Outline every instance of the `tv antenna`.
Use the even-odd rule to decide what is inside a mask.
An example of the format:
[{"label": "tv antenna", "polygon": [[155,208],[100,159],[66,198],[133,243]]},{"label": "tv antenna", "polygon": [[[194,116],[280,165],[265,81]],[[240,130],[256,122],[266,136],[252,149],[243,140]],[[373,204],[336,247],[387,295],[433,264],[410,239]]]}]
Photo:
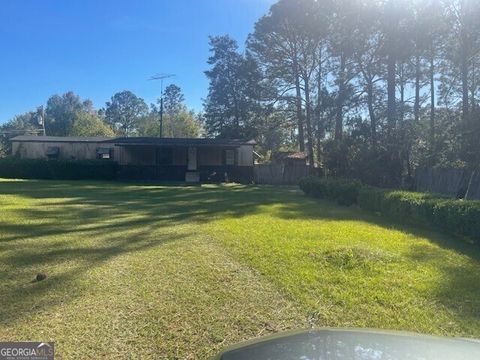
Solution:
[{"label": "tv antenna", "polygon": [[149,78],[150,81],[160,81],[161,85],[160,110],[160,139],[163,135],[163,83],[164,79],[175,77],[175,74],[159,73],[155,75],[154,75]]}]

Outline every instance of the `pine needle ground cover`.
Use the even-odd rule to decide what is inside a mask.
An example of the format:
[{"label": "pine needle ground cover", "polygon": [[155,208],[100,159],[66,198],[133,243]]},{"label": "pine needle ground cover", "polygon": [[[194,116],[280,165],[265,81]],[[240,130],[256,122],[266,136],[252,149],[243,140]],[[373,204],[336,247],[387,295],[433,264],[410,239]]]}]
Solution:
[{"label": "pine needle ground cover", "polygon": [[[5,340],[28,340],[55,341],[58,353],[65,358],[129,358],[204,359],[232,343],[284,330],[318,326],[363,327],[404,330],[443,335],[480,337],[480,252],[478,247],[462,243],[427,229],[401,226],[355,207],[345,207],[306,197],[295,187],[225,185],[181,186],[138,185],[104,182],[26,181],[0,180],[0,339]],[[34,282],[37,273],[44,273],[48,278]]]}]

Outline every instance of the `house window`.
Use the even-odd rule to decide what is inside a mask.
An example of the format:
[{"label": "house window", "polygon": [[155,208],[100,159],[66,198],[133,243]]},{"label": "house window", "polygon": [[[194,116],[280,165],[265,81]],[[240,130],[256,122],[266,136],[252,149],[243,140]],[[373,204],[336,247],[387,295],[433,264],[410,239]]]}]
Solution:
[{"label": "house window", "polygon": [[235,163],[235,154],[234,150],[225,150],[225,164],[228,165],[234,165]]},{"label": "house window", "polygon": [[60,157],[59,156],[60,151],[59,147],[47,147],[46,154],[47,157],[52,159]]},{"label": "house window", "polygon": [[113,149],[109,148],[97,148],[96,152],[97,156],[97,159],[106,159],[106,160],[114,158],[113,157]]},{"label": "house window", "polygon": [[165,147],[160,147],[162,148],[157,148],[157,165],[172,165],[173,163],[173,148]]}]

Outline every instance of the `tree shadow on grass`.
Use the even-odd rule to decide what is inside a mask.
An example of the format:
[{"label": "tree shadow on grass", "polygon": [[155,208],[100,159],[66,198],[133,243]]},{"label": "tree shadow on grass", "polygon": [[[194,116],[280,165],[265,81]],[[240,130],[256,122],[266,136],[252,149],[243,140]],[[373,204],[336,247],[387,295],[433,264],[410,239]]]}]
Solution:
[{"label": "tree shadow on grass", "polygon": [[[265,189],[258,187],[235,186],[203,188],[197,187],[180,187],[119,185],[115,183],[60,184],[56,182],[33,182],[33,187],[27,182],[0,182],[0,194],[14,195],[41,200],[41,206],[19,208],[18,215],[28,219],[46,219],[40,222],[14,223],[0,220],[0,228],[4,230],[0,238],[0,244],[14,240],[47,236],[69,232],[81,232],[92,222],[98,230],[129,228],[154,223],[165,225],[184,221],[200,223],[213,220],[218,216],[225,217],[240,217],[260,211],[259,206],[286,202],[285,196],[277,191],[272,191],[266,198]],[[131,220],[132,213],[137,217]]]},{"label": "tree shadow on grass", "polygon": [[[439,277],[441,280],[433,290],[432,297],[450,311],[461,324],[470,324],[470,334],[474,328],[476,331],[475,337],[480,337],[480,330],[478,326],[480,319],[480,287],[478,280],[480,277],[480,266],[477,260],[467,257],[460,263],[450,261],[440,249],[424,244],[416,244],[411,247],[409,252],[406,256],[420,264],[433,266],[440,273]],[[446,327],[450,324],[445,324]]]},{"label": "tree shadow on grass", "polygon": [[[332,221],[359,221],[425,238],[445,249],[452,250],[469,258],[466,264],[461,269],[442,261],[446,255],[431,249],[412,246],[407,256],[418,262],[433,262],[443,275],[434,295],[437,300],[462,320],[480,319],[477,307],[480,296],[480,286],[476,285],[479,273],[480,248],[418,226],[402,225],[395,222],[355,208],[340,207],[332,203],[305,198],[296,188],[265,186],[241,186],[172,187],[99,182],[8,181],[0,183],[0,195],[13,195],[38,201],[32,205],[20,206],[12,211],[28,221],[15,223],[0,220],[0,251],[10,251],[3,259],[10,272],[16,267],[37,266],[53,266],[71,261],[76,265],[71,269],[54,275],[49,281],[9,288],[1,295],[4,305],[0,311],[0,323],[10,323],[22,317],[30,308],[34,298],[39,309],[57,305],[63,300],[45,296],[60,285],[69,288],[68,300],[80,295],[71,281],[81,273],[123,254],[145,250],[172,241],[183,240],[188,234],[162,234],[162,229],[184,223],[202,223],[221,218],[240,218],[244,216],[261,213],[263,206],[274,205],[279,208],[272,215],[282,219],[306,219]],[[100,244],[66,243],[64,237],[54,241],[50,238],[66,236],[74,238],[87,237],[102,239]],[[150,235],[154,228],[161,234],[154,240]],[[0,281],[8,281],[8,274],[0,274]],[[45,238],[50,242],[47,247],[39,246]],[[131,236],[123,236],[133,229]]]},{"label": "tree shadow on grass", "polygon": [[[238,186],[187,187],[141,186],[126,184],[95,182],[16,181],[0,181],[0,203],[7,208],[8,218],[0,219],[0,250],[3,254],[0,275],[2,284],[0,316],[0,324],[8,325],[29,315],[33,309],[45,310],[81,296],[83,290],[76,285],[84,273],[122,255],[141,251],[186,239],[191,235],[184,230],[175,230],[183,223],[200,223],[213,220],[218,216],[243,216],[259,210],[257,206],[280,201],[281,197],[273,194],[267,201],[258,198],[263,193],[259,188]],[[47,281],[30,283],[37,272],[46,269],[48,273]]]},{"label": "tree shadow on grass", "polygon": [[445,249],[453,250],[474,260],[480,261],[480,247],[470,242],[466,239],[459,238],[439,231],[435,231],[432,227],[426,224],[421,224],[409,223],[402,219],[400,221],[361,209],[355,206],[347,207],[338,205],[334,202],[305,198],[305,202],[285,205],[277,212],[277,216],[284,219],[302,219],[342,221],[356,221],[363,222],[378,226],[382,228],[389,229],[412,235],[416,237],[427,239]]},{"label": "tree shadow on grass", "polygon": [[[75,281],[82,278],[84,273],[125,254],[140,252],[172,242],[180,241],[187,238],[191,234],[183,233],[149,236],[149,228],[134,232],[127,236],[123,236],[121,230],[115,230],[109,229],[88,231],[83,235],[102,240],[96,240],[91,243],[81,243],[70,244],[68,240],[63,240],[48,244],[32,242],[14,249],[10,254],[3,257],[3,261],[10,271],[21,269],[19,278],[10,279],[13,286],[4,286],[0,298],[2,305],[0,309],[0,325],[8,325],[31,314],[37,310],[42,311],[70,301],[82,295],[82,290],[77,287]],[[32,280],[38,270],[47,271],[48,277],[45,281],[38,282]],[[7,272],[3,272],[0,281],[9,283],[9,277]],[[31,269],[31,276],[26,277],[24,269]]]},{"label": "tree shadow on grass", "polygon": [[[469,328],[460,330],[471,334],[473,328],[478,333],[474,336],[480,337],[480,285],[477,281],[480,277],[480,247],[465,240],[435,231],[427,225],[415,224],[406,224],[354,207],[341,207],[331,202],[305,198],[305,201],[300,204],[291,204],[281,207],[277,214],[282,219],[309,219],[313,220],[362,222],[397,231],[425,240],[409,245],[407,253],[401,254],[415,264],[423,266],[432,267],[440,274],[431,292],[419,295],[426,296],[445,307],[458,320],[458,324],[468,324]],[[449,259],[452,254],[448,251],[456,253],[455,260]],[[445,324],[445,328],[453,327],[453,324]],[[459,259],[458,254],[464,257]]]}]

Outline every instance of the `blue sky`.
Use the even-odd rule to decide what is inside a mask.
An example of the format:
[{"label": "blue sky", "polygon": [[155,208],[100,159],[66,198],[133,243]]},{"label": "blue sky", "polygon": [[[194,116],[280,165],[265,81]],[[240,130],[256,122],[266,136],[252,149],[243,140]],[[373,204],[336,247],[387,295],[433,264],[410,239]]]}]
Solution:
[{"label": "blue sky", "polygon": [[50,95],[72,90],[83,98],[90,98],[98,109],[117,91],[130,90],[150,103],[158,97],[160,84],[146,80],[152,75],[159,72],[173,73],[178,75],[173,81],[183,89],[188,106],[201,111],[202,98],[206,96],[208,83],[202,71],[207,70],[208,46],[208,35],[230,34],[242,45],[257,19],[267,11],[274,0],[129,0],[5,0],[1,2],[0,23],[0,123],[5,122],[17,114],[32,110],[45,103]]}]

